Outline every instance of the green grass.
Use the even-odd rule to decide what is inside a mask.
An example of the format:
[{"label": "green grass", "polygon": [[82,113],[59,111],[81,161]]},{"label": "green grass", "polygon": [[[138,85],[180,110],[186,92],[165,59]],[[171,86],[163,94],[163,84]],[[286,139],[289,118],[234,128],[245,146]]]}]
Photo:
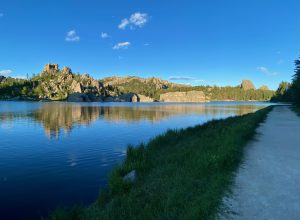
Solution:
[{"label": "green grass", "polygon": [[[235,172],[242,161],[244,148],[249,140],[253,138],[256,128],[265,118],[272,107],[268,107],[259,111],[242,116],[233,117],[222,120],[215,120],[200,126],[178,130],[171,130],[151,140],[148,144],[136,147],[128,146],[127,156],[123,164],[112,171],[109,177],[108,187],[101,192],[97,201],[90,206],[68,213],[61,210],[52,213],[50,219],[60,220],[65,219],[125,219],[134,220],[161,219],[166,220],[183,219],[214,219],[221,207],[223,197],[232,183]],[[132,184],[122,181],[123,176],[134,169],[138,171],[139,177],[136,183]]]}]

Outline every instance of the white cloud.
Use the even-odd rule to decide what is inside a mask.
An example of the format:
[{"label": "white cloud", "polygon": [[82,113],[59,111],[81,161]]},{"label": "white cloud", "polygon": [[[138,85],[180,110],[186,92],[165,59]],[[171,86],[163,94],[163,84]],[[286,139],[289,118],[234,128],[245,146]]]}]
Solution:
[{"label": "white cloud", "polygon": [[108,33],[104,32],[101,33],[101,38],[103,38],[104,39],[109,37]]},{"label": "white cloud", "polygon": [[0,70],[0,75],[5,76],[6,76],[10,75],[13,71],[9,69],[5,69],[7,70]]},{"label": "white cloud", "polygon": [[132,14],[130,17],[130,23],[136,26],[141,27],[145,25],[145,24],[148,20],[148,15],[145,13],[135,12],[137,13]]},{"label": "white cloud", "polygon": [[119,27],[117,28],[122,29],[124,30],[129,23],[128,19],[122,19],[121,23],[117,26]]},{"label": "white cloud", "polygon": [[70,30],[72,31],[67,32],[67,36],[66,36],[65,40],[71,42],[75,42],[80,40],[80,38],[77,34],[75,30]]},{"label": "white cloud", "polygon": [[275,76],[280,74],[277,72],[273,72],[268,69],[268,68],[261,66],[256,68],[258,69],[257,70],[262,73],[269,76]]},{"label": "white cloud", "polygon": [[127,18],[122,19],[121,23],[118,26],[118,28],[124,30],[128,26],[132,29],[136,28],[134,27],[138,27],[140,28],[144,26],[148,21],[149,20],[149,16],[145,13],[138,12],[131,14],[131,15],[129,19]]},{"label": "white cloud", "polygon": [[119,43],[115,45],[114,45],[112,49],[116,50],[121,49],[126,49],[132,44],[129,42],[121,42]]}]

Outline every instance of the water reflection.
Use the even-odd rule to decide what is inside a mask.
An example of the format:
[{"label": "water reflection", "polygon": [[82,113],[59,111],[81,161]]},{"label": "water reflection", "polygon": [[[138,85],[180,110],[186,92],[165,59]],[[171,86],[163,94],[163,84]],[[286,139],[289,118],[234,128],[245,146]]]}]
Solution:
[{"label": "water reflection", "polygon": [[45,104],[36,111],[33,112],[30,116],[36,121],[42,123],[46,134],[49,138],[53,138],[53,137],[57,138],[62,130],[66,133],[71,132],[72,128],[77,125],[90,125],[93,121],[97,120],[102,113],[101,112],[102,108],[95,106],[82,106],[78,105],[58,104]]},{"label": "water reflection", "polygon": [[177,115],[187,114],[206,115],[241,115],[249,113],[265,106],[264,105],[246,104],[231,104],[233,103],[225,104],[216,103],[202,104],[163,104],[135,105],[127,104],[119,106],[111,105],[102,106],[96,105],[71,104],[67,103],[42,103],[36,108],[29,112],[1,112],[0,117],[0,124],[9,124],[9,121],[16,120],[21,118],[28,117],[42,125],[44,129],[46,136],[50,138],[58,138],[62,132],[66,133],[70,133],[75,126],[89,126],[92,122],[100,119],[101,118],[108,122],[125,122],[129,123],[136,122],[143,120],[149,121],[153,123],[158,122],[166,118],[173,117]]}]

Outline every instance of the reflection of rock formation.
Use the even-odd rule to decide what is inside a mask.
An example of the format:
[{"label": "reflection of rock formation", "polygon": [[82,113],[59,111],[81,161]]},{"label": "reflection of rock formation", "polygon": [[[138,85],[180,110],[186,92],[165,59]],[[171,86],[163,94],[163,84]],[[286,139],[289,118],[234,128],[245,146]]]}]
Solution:
[{"label": "reflection of rock formation", "polygon": [[69,133],[74,126],[74,125],[79,124],[77,125],[83,124],[88,125],[92,122],[98,119],[100,115],[101,108],[94,106],[90,106],[72,105],[61,103],[63,104],[47,104],[43,105],[40,109],[32,114],[32,117],[43,124],[45,131],[48,137],[58,137],[62,128],[65,133]]},{"label": "reflection of rock formation", "polygon": [[88,125],[97,120],[102,115],[105,120],[112,122],[117,122],[121,121],[126,122],[133,122],[145,120],[153,122],[157,122],[163,119],[178,115],[186,115],[193,114],[201,116],[202,115],[241,115],[252,112],[260,108],[264,107],[263,105],[259,106],[254,104],[240,105],[227,104],[177,104],[167,105],[163,104],[151,105],[134,105],[112,106],[111,105],[105,106],[91,106],[79,104],[59,103],[44,103],[36,110],[29,114],[26,112],[0,112],[0,123],[8,123],[13,120],[26,118],[29,117],[42,124],[46,134],[49,138],[58,137],[61,131],[63,131],[67,133],[71,131],[74,126],[83,124],[84,125]]},{"label": "reflection of rock formation", "polygon": [[104,114],[104,118],[109,121],[126,121],[130,122],[133,121],[146,120],[154,122],[155,121],[159,121],[165,118],[177,115],[184,114],[194,114],[217,115],[225,114],[232,115],[241,115],[249,113],[254,111],[258,109],[258,106],[254,105],[149,105],[143,106],[108,106],[103,109]]}]

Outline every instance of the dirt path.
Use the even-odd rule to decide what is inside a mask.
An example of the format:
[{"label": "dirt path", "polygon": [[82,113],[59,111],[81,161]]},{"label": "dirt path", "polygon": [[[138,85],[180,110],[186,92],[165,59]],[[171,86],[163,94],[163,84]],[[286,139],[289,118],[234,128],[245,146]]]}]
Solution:
[{"label": "dirt path", "polygon": [[227,211],[219,215],[221,219],[245,219],[249,220],[254,219],[258,220],[265,219],[286,219],[290,220],[295,219],[300,219],[300,118],[286,106],[276,106],[269,114],[265,122],[257,130],[256,140],[249,143],[246,149],[245,160],[242,166],[238,170],[234,185],[232,188],[232,194],[224,199],[224,203]]}]

